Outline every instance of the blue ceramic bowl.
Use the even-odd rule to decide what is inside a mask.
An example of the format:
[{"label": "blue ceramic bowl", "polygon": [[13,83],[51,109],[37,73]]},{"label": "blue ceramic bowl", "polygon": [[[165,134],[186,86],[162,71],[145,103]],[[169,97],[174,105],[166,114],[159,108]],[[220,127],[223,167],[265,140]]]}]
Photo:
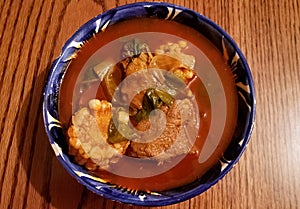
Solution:
[{"label": "blue ceramic bowl", "polygon": [[[170,4],[162,3],[154,3],[136,3],[123,6],[107,11],[92,19],[82,26],[66,43],[62,49],[62,53],[54,62],[49,73],[44,92],[43,111],[45,128],[51,145],[58,159],[68,172],[79,182],[90,190],[100,195],[113,200],[134,205],[153,206],[158,206],[174,204],[188,199],[200,194],[218,182],[237,162],[245,149],[248,142],[254,124],[255,106],[255,99],[253,83],[250,71],[245,58],[236,44],[226,32],[213,22],[204,16],[186,8]],[[227,58],[227,61],[232,71],[235,75],[236,88],[238,93],[238,124],[234,136],[231,141],[223,156],[204,176],[188,185],[159,193],[132,192],[106,183],[100,179],[90,174],[87,170],[71,161],[68,155],[68,148],[65,137],[63,133],[58,114],[58,97],[63,77],[68,65],[73,54],[77,52],[86,40],[90,38],[95,34],[101,32],[102,27],[108,27],[114,23],[128,19],[148,17],[172,20],[196,29],[214,44],[217,49]]]}]

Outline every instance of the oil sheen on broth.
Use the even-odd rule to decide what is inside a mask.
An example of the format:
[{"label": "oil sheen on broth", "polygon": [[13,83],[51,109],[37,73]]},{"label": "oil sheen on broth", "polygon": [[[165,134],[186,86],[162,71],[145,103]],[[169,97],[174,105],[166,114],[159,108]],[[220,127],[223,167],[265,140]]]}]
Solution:
[{"label": "oil sheen on broth", "polygon": [[[75,161],[106,181],[126,188],[147,191],[161,191],[188,184],[200,177],[219,160],[231,140],[237,122],[237,99],[233,76],[224,58],[206,38],[191,28],[174,22],[148,18],[135,20],[129,20],[110,26],[103,32],[90,39],[79,51],[68,67],[62,83],[59,102],[59,114],[66,131],[69,145],[69,154]],[[171,73],[172,82],[169,86],[175,86],[179,92],[174,94],[167,89],[151,88],[143,90],[130,99],[129,111],[116,107],[117,123],[112,118],[112,98],[121,81],[130,76],[144,76],[141,69],[160,68]],[[150,123],[151,114],[148,113],[157,108],[166,115],[164,123],[168,127],[152,142],[143,143],[143,132],[149,130],[151,126],[158,128],[158,123]],[[218,143],[214,151],[205,162],[199,162],[199,157],[206,140],[214,140],[209,136],[210,130],[215,127],[222,126],[222,132],[217,141]],[[122,89],[138,88],[137,84],[154,75],[150,73],[131,86],[128,81],[120,89],[119,97],[124,103],[124,93]],[[184,123],[197,130],[186,130],[195,133],[195,140],[190,141],[186,134],[180,134],[180,126]],[[183,141],[174,146],[174,152],[159,156],[155,155],[169,149],[176,140],[171,138],[172,134]],[[213,117],[218,118],[219,111],[223,109],[224,124],[219,124]],[[141,134],[137,137],[131,130],[126,128],[131,123]],[[189,119],[185,119],[177,113],[192,114]],[[121,126],[125,132],[126,138],[118,130]],[[173,116],[181,121],[179,125],[177,123]]]}]

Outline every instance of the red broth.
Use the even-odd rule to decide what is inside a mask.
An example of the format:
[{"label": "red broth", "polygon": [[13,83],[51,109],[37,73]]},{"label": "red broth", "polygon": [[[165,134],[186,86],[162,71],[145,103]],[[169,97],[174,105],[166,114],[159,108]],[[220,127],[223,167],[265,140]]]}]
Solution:
[{"label": "red broth", "polygon": [[[104,31],[87,41],[79,51],[74,59],[70,62],[62,83],[59,100],[59,111],[60,121],[67,127],[71,118],[73,113],[77,111],[80,106],[79,101],[84,104],[88,100],[94,98],[105,99],[104,93],[98,83],[84,96],[78,96],[77,82],[81,79],[83,72],[90,67],[96,65],[99,60],[108,58],[114,60],[116,63],[120,61],[120,49],[125,42],[119,41],[115,41],[125,36],[138,38],[148,43],[152,50],[158,48],[161,44],[165,44],[169,42],[176,42],[179,40],[186,40],[189,46],[183,53],[194,55],[196,59],[195,67],[194,68],[198,76],[191,82],[189,86],[195,96],[199,110],[200,124],[197,137],[194,146],[199,151],[197,155],[187,155],[175,166],[161,174],[144,178],[132,178],[121,176],[105,171],[99,171],[94,174],[113,184],[130,189],[149,191],[160,191],[170,189],[190,183],[200,177],[219,160],[227,147],[232,137],[237,121],[237,94],[234,83],[234,79],[229,67],[224,58],[217,50],[212,43],[208,41],[205,37],[193,29],[175,22],[148,18],[124,21],[110,26]],[[199,156],[206,141],[212,139],[208,136],[211,129],[215,126],[219,126],[215,120],[212,124],[212,115],[217,118],[219,110],[225,110],[225,124],[215,149],[213,153],[203,162],[199,162]],[[119,162],[112,169],[122,168],[129,171],[139,166],[142,170],[163,169],[163,164],[160,168],[157,164],[150,162],[142,165],[136,164],[128,158],[125,159],[121,158]],[[221,92],[219,87],[213,88],[218,80],[222,88]],[[109,43],[113,43],[112,47],[104,47]],[[101,49],[105,48],[105,52]]]}]

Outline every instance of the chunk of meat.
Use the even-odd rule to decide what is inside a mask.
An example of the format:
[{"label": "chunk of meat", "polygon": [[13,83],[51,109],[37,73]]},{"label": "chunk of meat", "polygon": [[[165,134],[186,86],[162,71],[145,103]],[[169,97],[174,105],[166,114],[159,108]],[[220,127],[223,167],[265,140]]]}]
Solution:
[{"label": "chunk of meat", "polygon": [[140,92],[134,96],[130,104],[130,108],[131,107],[135,109],[139,109],[138,110],[142,109],[142,104],[143,106],[142,102],[145,92],[146,91],[142,91]]},{"label": "chunk of meat", "polygon": [[162,55],[158,55],[154,56],[150,63],[149,67],[152,68],[156,68],[163,69],[169,71],[180,66],[182,66],[182,62],[179,60],[175,58],[165,54],[160,54]]},{"label": "chunk of meat", "polygon": [[[164,163],[172,158],[177,156],[194,152],[194,150],[191,150],[198,130],[199,125],[197,121],[196,113],[192,102],[188,99],[176,101],[169,109],[162,110],[166,112],[166,126],[162,134],[150,142],[145,143],[133,141],[130,146],[131,147],[129,155],[134,157],[145,158],[153,158],[157,160],[159,164]],[[137,126],[139,130],[148,129],[149,125],[146,121],[141,121]],[[161,126],[161,121],[160,123],[159,118],[156,124],[151,123],[151,126]]]},{"label": "chunk of meat", "polygon": [[175,57],[171,56],[167,54],[160,54],[153,57],[149,65],[149,68],[154,68],[163,69],[175,73],[173,74],[186,83],[189,83],[194,77],[196,75],[194,71],[183,63],[182,60],[179,59]]},{"label": "chunk of meat", "polygon": [[107,142],[108,135],[107,134],[108,127],[112,116],[111,108],[111,104],[106,101],[101,101],[94,99],[89,101],[89,108],[85,107],[81,109],[74,114],[72,118],[72,125],[68,129],[69,154],[75,157],[73,158],[78,164],[83,165],[90,170],[103,169],[107,169],[111,163],[116,163],[121,156],[121,154],[124,154],[130,142],[128,141],[116,144],[112,146]]},{"label": "chunk of meat", "polygon": [[127,66],[125,70],[126,72],[126,76],[128,76],[132,74],[141,70],[147,69],[149,64],[150,58],[148,54],[143,52],[142,53],[138,55],[138,57],[132,59],[132,60]]}]

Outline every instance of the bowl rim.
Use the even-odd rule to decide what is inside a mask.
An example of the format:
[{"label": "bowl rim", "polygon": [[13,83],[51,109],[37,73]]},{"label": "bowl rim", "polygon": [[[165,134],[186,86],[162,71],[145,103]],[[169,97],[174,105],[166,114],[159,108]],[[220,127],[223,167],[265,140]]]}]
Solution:
[{"label": "bowl rim", "polygon": [[207,184],[198,185],[192,189],[167,199],[155,200],[147,201],[147,199],[139,201],[136,199],[128,198],[112,193],[106,193],[97,189],[92,185],[77,175],[69,164],[61,157],[56,154],[61,151],[52,145],[52,147],[57,157],[60,162],[70,175],[74,177],[78,182],[93,192],[106,198],[120,202],[134,205],[147,206],[160,206],[169,205],[184,201],[200,194],[204,192],[214,185],[226,175],[233,167],[237,163],[244,152],[249,142],[254,125],[256,109],[256,99],[253,78],[246,59],[237,44],[227,32],[214,22],[200,13],[185,7],[170,3],[156,2],[138,2],[117,7],[104,12],[91,19],[84,24],[67,40],[62,48],[62,51],[60,55],[53,63],[48,75],[44,89],[43,114],[44,126],[50,143],[51,145],[54,141],[51,137],[47,114],[49,114],[46,109],[46,96],[53,81],[52,74],[59,69],[58,64],[63,60],[61,60],[69,45],[76,39],[78,35],[84,32],[96,21],[114,12],[127,9],[136,6],[163,6],[170,7],[184,11],[191,12],[196,15],[199,20],[212,27],[227,40],[239,56],[244,68],[249,83],[249,87],[251,94],[252,103],[248,121],[249,122],[245,131],[245,138],[241,146],[238,156],[227,165],[217,178]]}]

